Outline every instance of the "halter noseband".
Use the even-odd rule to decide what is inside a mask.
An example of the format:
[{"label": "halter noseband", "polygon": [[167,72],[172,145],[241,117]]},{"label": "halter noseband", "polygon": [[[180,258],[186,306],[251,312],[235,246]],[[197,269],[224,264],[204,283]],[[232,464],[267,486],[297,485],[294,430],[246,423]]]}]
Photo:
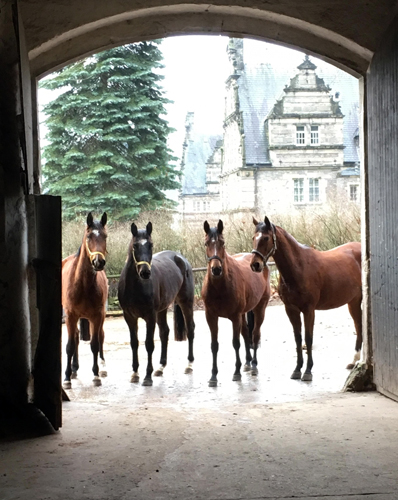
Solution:
[{"label": "halter noseband", "polygon": [[207,258],[207,260],[208,264],[211,260],[218,260],[222,265],[223,263],[223,262],[221,258],[219,256],[215,255],[214,256]]},{"label": "halter noseband", "polygon": [[274,254],[277,249],[276,237],[275,226],[271,223],[272,231],[273,245],[269,252],[264,256],[261,252],[255,249],[253,249],[251,253],[255,254],[261,257],[263,261],[263,264],[266,265],[268,258],[274,255]]},{"label": "halter noseband", "polygon": [[88,241],[86,237],[86,248],[89,255],[90,261],[93,262],[95,256],[98,255],[102,256],[103,260],[106,261],[105,255],[101,252],[97,251],[93,252],[91,251],[88,245]]}]

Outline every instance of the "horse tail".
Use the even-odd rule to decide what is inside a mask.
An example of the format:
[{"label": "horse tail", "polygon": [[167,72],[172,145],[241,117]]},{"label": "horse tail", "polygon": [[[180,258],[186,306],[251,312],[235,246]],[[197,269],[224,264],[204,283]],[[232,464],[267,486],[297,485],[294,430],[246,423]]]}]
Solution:
[{"label": "horse tail", "polygon": [[185,341],[187,338],[187,334],[185,322],[183,314],[181,309],[179,305],[178,304],[174,304],[174,330],[175,340],[178,341]]},{"label": "horse tail", "polygon": [[249,341],[251,348],[253,345],[253,338],[254,320],[254,315],[253,311],[249,311],[246,316],[247,320],[248,332],[249,337]]},{"label": "horse tail", "polygon": [[85,318],[81,318],[80,321],[80,340],[86,341],[90,341],[90,334],[89,321]]}]

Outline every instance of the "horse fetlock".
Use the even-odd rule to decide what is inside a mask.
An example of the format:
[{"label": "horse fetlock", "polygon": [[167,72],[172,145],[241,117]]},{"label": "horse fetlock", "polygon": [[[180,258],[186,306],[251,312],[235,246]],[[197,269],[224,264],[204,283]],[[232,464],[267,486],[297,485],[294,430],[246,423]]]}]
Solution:
[{"label": "horse fetlock", "polygon": [[251,369],[251,375],[253,376],[257,376],[258,374],[258,370],[257,365],[253,365]]},{"label": "horse fetlock", "polygon": [[299,370],[295,370],[292,374],[290,378],[293,379],[301,379],[301,371]]},{"label": "horse fetlock", "polygon": [[77,377],[77,371],[72,371],[71,376],[72,379],[76,379]]},{"label": "horse fetlock", "polygon": [[302,377],[301,380],[304,381],[312,381],[312,374],[310,373],[305,372]]},{"label": "horse fetlock", "polygon": [[250,362],[246,362],[244,365],[243,370],[245,372],[247,372],[251,370],[251,366]]},{"label": "horse fetlock", "polygon": [[233,379],[231,380],[236,381],[241,381],[242,378],[241,373],[236,373],[233,375]]}]

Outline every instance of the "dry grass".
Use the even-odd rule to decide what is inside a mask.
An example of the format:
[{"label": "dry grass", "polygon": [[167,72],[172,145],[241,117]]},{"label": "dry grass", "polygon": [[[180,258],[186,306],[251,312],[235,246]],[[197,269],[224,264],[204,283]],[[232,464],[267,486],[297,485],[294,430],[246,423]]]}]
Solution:
[{"label": "dry grass", "polygon": [[[172,212],[165,210],[144,211],[137,220],[127,223],[113,222],[110,217],[108,224],[108,239],[107,243],[108,255],[106,270],[108,276],[120,275],[126,259],[128,246],[131,238],[131,222],[135,223],[140,228],[144,228],[150,220],[153,226],[152,238],[154,243],[154,253],[167,249],[177,251],[186,257],[194,268],[206,267],[204,244],[203,218],[193,223],[183,223],[179,229],[174,228]],[[268,214],[271,221],[287,230],[301,243],[309,245],[321,250],[326,250],[350,241],[360,241],[360,211],[357,204],[348,204],[336,198],[326,209],[303,210],[294,214]],[[253,231],[252,212],[241,214],[226,214],[222,216],[227,252],[231,254],[251,251]],[[76,252],[81,243],[85,226],[85,220],[63,223],[63,257]],[[110,304],[112,308],[118,308],[116,299],[117,291],[117,277],[110,281]],[[204,272],[195,272],[196,295],[200,295]],[[219,220],[207,218],[210,226],[215,227]],[[271,278],[272,284],[276,286],[277,274],[273,273]]]}]

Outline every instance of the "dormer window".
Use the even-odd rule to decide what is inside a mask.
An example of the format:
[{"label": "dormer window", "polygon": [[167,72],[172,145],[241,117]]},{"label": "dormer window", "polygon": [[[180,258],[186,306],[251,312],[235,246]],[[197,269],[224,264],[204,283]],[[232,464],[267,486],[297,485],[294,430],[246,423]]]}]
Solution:
[{"label": "dormer window", "polygon": [[311,126],[311,145],[315,145],[319,144],[319,127],[317,126]]},{"label": "dormer window", "polygon": [[305,130],[304,126],[296,126],[296,145],[304,145],[305,143]]}]

